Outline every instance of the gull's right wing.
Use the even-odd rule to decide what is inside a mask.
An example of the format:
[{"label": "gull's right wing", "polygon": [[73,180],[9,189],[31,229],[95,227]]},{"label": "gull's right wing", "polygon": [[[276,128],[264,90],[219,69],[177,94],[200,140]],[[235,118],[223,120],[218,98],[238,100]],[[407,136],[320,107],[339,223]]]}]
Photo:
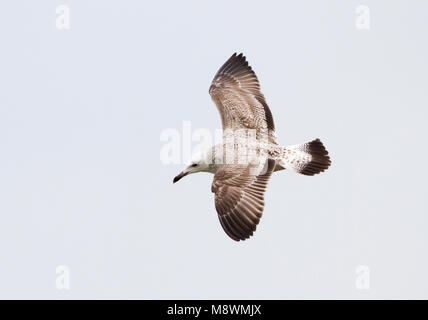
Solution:
[{"label": "gull's right wing", "polygon": [[263,162],[250,164],[226,164],[221,167],[215,175],[212,185],[212,192],[215,193],[215,205],[221,225],[228,236],[236,241],[244,240],[252,236],[259,222],[263,212],[264,204],[264,195],[268,181],[274,169],[276,162],[271,159],[264,159]]}]

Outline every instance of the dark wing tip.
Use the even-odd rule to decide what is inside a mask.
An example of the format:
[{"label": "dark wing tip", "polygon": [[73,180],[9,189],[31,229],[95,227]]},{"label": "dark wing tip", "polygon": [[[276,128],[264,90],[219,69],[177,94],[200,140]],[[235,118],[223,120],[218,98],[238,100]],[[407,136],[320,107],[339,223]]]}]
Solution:
[{"label": "dark wing tip", "polygon": [[245,56],[241,53],[237,54],[236,51],[223,65],[218,71],[216,75],[217,77],[217,75],[225,73],[230,74],[236,73],[236,72],[245,70],[245,71],[253,73],[252,69],[249,65],[247,60]]}]

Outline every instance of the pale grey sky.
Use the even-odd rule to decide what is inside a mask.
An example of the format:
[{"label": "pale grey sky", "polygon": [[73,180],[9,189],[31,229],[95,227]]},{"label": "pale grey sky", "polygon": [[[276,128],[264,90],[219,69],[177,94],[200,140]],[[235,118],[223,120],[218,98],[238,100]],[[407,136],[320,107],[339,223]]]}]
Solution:
[{"label": "pale grey sky", "polygon": [[[2,43],[0,66],[0,253],[0,298],[239,298],[270,299],[293,298],[428,298],[428,211],[426,191],[428,81],[427,2],[421,1],[200,1],[17,1],[3,2],[0,6],[0,36]],[[219,224],[210,190],[212,176],[205,174],[189,176],[173,186],[172,179],[184,166],[162,164],[158,155],[163,145],[159,134],[168,127],[180,130],[184,120],[191,120],[193,128],[219,129],[220,119],[207,91],[217,69],[234,52],[243,52],[256,72],[275,120],[279,142],[286,146],[321,137],[332,157],[332,168],[317,177],[305,177],[285,171],[274,174],[267,189],[265,212],[254,238],[237,244],[226,236]],[[61,4],[70,5],[70,30],[55,29],[56,7]],[[361,4],[370,7],[371,30],[357,30],[355,8]],[[70,269],[70,290],[56,290],[56,266],[67,265]],[[356,290],[356,266],[370,267],[370,290]]]}]

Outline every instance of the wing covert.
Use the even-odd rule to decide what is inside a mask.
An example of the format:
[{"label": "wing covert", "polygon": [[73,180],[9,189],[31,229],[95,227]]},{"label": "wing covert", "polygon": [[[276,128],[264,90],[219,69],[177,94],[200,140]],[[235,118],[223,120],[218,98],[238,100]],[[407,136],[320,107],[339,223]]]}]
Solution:
[{"label": "wing covert", "polygon": [[209,92],[220,113],[223,129],[231,128],[233,129],[242,128],[275,130],[272,114],[260,89],[260,85],[256,75],[241,52],[238,56],[235,52],[218,71],[215,76],[210,87]]},{"label": "wing covert", "polygon": [[236,241],[244,240],[253,235],[262,215],[264,207],[264,195],[268,181],[272,173],[275,166],[275,160],[269,158],[262,167],[254,164],[246,165],[224,165],[216,174],[212,186],[212,192],[215,193],[215,205],[221,225],[228,236]]}]

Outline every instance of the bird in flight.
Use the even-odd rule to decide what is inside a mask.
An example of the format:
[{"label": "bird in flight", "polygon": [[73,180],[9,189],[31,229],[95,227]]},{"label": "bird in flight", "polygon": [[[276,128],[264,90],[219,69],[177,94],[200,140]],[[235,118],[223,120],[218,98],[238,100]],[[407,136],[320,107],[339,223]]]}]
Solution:
[{"label": "bird in flight", "polygon": [[243,55],[234,53],[217,72],[208,91],[219,110],[222,123],[223,135],[223,142],[208,149],[193,155],[191,164],[173,179],[173,184],[188,175],[199,172],[207,172],[215,174],[211,189],[215,196],[215,206],[221,226],[229,237],[236,241],[245,240],[252,236],[261,218],[264,207],[264,195],[270,175],[274,172],[286,169],[305,175],[311,176],[325,171],[331,163],[327,150],[319,139],[301,144],[285,147],[279,145],[276,141],[275,128],[272,114],[260,89],[259,81]]}]

